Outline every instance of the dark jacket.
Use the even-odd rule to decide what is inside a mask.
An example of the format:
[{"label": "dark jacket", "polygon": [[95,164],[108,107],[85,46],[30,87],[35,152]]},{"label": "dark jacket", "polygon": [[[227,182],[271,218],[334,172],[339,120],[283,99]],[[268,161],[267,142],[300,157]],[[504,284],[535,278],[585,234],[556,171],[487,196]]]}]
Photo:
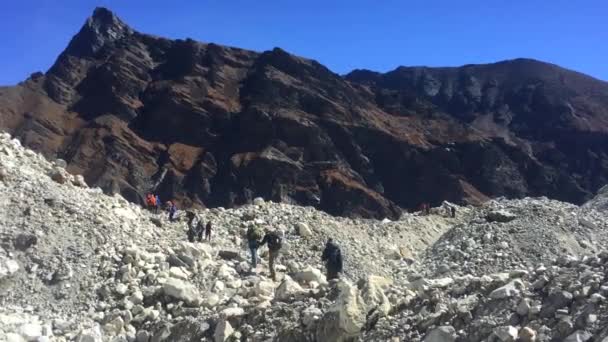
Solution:
[{"label": "dark jacket", "polygon": [[340,248],[336,244],[328,242],[323,252],[322,257],[322,261],[326,261],[326,267],[334,270],[338,272],[341,272],[343,268],[343,262]]},{"label": "dark jacket", "polygon": [[265,244],[268,243],[268,246],[269,250],[273,251],[277,251],[281,249],[282,245],[282,240],[280,236],[273,232],[268,232],[270,233],[266,233],[263,239],[260,244],[260,246]]}]

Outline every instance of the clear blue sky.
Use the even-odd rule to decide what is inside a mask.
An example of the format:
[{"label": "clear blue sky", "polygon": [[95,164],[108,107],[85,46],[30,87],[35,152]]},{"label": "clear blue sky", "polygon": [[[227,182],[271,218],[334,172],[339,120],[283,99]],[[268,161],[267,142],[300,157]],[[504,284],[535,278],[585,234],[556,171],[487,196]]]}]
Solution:
[{"label": "clear blue sky", "polygon": [[277,46],[295,54],[315,59],[341,74],[357,68],[387,71],[402,65],[454,66],[471,63],[483,63],[519,57],[526,57],[549,61],[608,81],[608,0],[474,0],[436,0],[432,1],[398,0],[349,1],[335,0],[179,0],[173,1],[137,0],[5,0],[0,11],[0,85],[14,84],[26,78],[31,72],[47,70],[97,5],[108,7],[136,30],[172,38],[187,38],[262,51]]}]

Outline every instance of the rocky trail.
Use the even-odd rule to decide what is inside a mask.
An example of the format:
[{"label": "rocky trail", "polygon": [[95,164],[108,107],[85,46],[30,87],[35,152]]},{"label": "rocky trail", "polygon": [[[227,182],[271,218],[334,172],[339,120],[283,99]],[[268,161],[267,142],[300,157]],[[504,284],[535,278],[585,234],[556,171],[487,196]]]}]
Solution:
[{"label": "rocky trail", "polygon": [[[253,204],[232,209],[214,208],[196,212],[205,221],[211,220],[215,228],[211,242],[187,243],[185,217],[170,223],[164,213],[156,215],[117,196],[105,196],[99,188],[89,188],[82,177],[67,173],[61,160],[49,162],[6,134],[0,136],[0,341],[430,341],[608,341],[608,229],[608,221],[603,209],[606,194],[601,192],[596,199],[581,207],[544,198],[496,199],[480,207],[457,207],[456,219],[447,216],[444,208],[434,208],[431,215],[405,214],[397,221],[382,221],[334,217],[311,208],[255,200]],[[278,230],[284,236],[277,282],[268,277],[266,248],[260,250],[262,264],[251,271],[243,234],[251,223]],[[320,256],[327,237],[337,240],[345,257],[345,271],[340,281],[326,282]]]}]

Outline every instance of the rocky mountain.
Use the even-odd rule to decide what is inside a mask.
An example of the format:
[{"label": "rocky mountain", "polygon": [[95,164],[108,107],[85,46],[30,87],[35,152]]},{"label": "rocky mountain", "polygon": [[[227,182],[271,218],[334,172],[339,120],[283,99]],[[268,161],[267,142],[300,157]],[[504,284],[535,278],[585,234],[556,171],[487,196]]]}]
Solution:
[{"label": "rocky mountain", "polygon": [[181,206],[230,207],[250,203],[255,196],[278,202],[312,206],[334,215],[397,219],[402,211],[428,201],[436,206],[445,200],[457,203],[479,203],[495,196],[517,197],[542,195],[579,204],[607,182],[608,84],[578,73],[533,60],[517,60],[456,68],[400,68],[385,74],[357,70],[342,78],[317,62],[292,55],[278,48],[261,53],[189,40],[170,40],[134,31],[107,9],[97,8],[47,73],[36,73],[17,86],[0,88],[0,127],[19,137],[23,144],[50,157],[64,159],[70,172],[82,174],[88,184],[101,187],[106,193],[120,193],[129,201],[140,203],[145,192],[154,191],[164,199],[177,199]]},{"label": "rocky mountain", "polygon": [[[397,221],[336,218],[312,208],[254,199],[253,204],[233,209],[214,208],[195,211],[201,220],[214,222],[212,241],[187,242],[185,213],[181,212],[176,222],[170,222],[165,213],[155,214],[116,195],[107,197],[99,188],[89,188],[82,176],[67,173],[61,159],[50,163],[44,157],[22,147],[19,141],[4,133],[0,133],[0,259],[0,341],[154,342],[159,341],[260,341],[299,342],[316,341],[467,342],[490,341],[501,342],[608,341],[608,217],[594,206],[605,194],[583,207],[544,198],[504,199],[492,200],[481,206],[457,207],[456,217],[447,216],[446,208],[433,208],[428,216],[406,213]],[[250,267],[244,232],[253,224],[274,228],[284,238],[275,281],[269,278],[266,246],[260,249],[261,264],[254,271]],[[346,266],[340,280],[326,281],[320,256],[326,238],[333,237],[342,249]]]}]

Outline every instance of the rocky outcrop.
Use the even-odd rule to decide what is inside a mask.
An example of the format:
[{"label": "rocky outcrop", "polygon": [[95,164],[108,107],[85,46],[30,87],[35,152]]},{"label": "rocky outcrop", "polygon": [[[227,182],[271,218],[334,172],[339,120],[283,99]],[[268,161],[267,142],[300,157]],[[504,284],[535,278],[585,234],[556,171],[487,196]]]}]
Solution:
[{"label": "rocky outcrop", "polygon": [[[478,207],[457,207],[457,217],[435,209],[428,215],[406,213],[398,220],[375,220],[334,217],[311,208],[256,200],[254,204],[237,208],[192,210],[198,217],[214,223],[213,241],[187,242],[185,214],[172,223],[164,213],[156,214],[124,200],[121,196],[106,196],[98,189],[79,186],[74,175],[59,183],[53,176],[63,163],[51,163],[5,134],[0,134],[0,168],[6,171],[0,186],[0,299],[0,340],[14,341],[200,341],[274,340],[279,341],[536,341],[602,341],[608,337],[608,228],[605,212],[539,197],[516,200],[496,199]],[[283,236],[283,246],[276,266],[277,280],[270,279],[266,246],[261,248],[258,269],[249,268],[244,239],[250,224],[276,227]],[[321,248],[329,236],[341,245],[345,267],[340,280],[327,281],[322,273]],[[510,212],[517,218],[506,222],[486,220],[489,212]],[[298,234],[300,224],[315,228],[305,237]]]},{"label": "rocky outcrop", "polygon": [[107,9],[97,8],[46,73],[36,73],[18,86],[0,88],[0,127],[19,137],[24,145],[67,162],[67,171],[85,176],[82,183],[124,196],[128,200],[139,204],[147,191],[158,193],[163,200],[174,199],[182,206],[229,207],[250,203],[255,198],[315,207],[334,215],[397,219],[404,209],[416,208],[423,202],[479,203],[496,196],[518,197],[543,195],[580,204],[608,180],[606,146],[608,139],[608,84],[556,66],[531,60],[517,60],[456,68],[400,68],[385,74],[357,70],[343,78],[314,61],[294,56],[278,48],[260,53],[188,40],[174,41],[136,32]]}]

